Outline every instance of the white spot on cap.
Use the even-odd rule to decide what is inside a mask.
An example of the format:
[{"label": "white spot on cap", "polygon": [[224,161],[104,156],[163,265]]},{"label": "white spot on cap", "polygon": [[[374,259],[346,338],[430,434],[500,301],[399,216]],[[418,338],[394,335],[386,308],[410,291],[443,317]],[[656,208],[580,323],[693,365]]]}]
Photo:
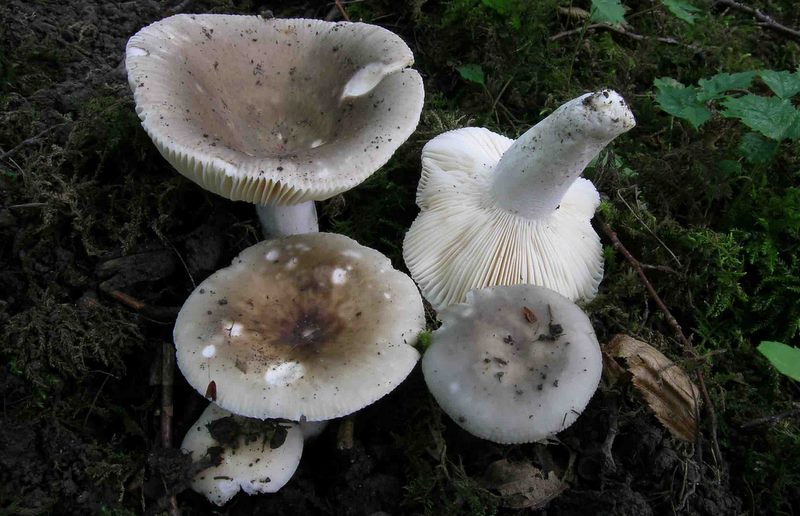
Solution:
[{"label": "white spot on cap", "polygon": [[353,250],[346,250],[339,253],[344,256],[349,257],[355,259],[360,259],[364,256],[360,252]]},{"label": "white spot on cap", "polygon": [[290,361],[278,364],[271,367],[265,372],[264,377],[267,384],[275,386],[289,384],[297,380],[303,376],[305,372],[305,369],[303,365],[297,362]]},{"label": "white spot on cap", "polygon": [[311,144],[311,148],[316,148],[326,143],[324,140],[320,139],[315,139]]},{"label": "white spot on cap", "polygon": [[297,249],[301,251],[306,252],[311,250],[311,247],[303,243],[297,243],[296,246]]},{"label": "white spot on cap", "polygon": [[391,294],[388,292],[384,292],[383,295],[387,300],[390,299],[391,299]]},{"label": "white spot on cap", "polygon": [[293,257],[287,262],[286,267],[286,269],[290,270],[295,269],[298,263],[298,259],[297,257]]},{"label": "white spot on cap", "polygon": [[273,249],[268,252],[265,256],[266,259],[270,261],[274,261],[278,259],[280,255],[279,251],[275,249]]},{"label": "white spot on cap", "polygon": [[206,358],[210,358],[216,355],[216,349],[214,345],[209,345],[202,349],[202,355]]},{"label": "white spot on cap", "polygon": [[331,279],[332,283],[336,285],[341,285],[345,283],[347,279],[347,271],[341,268],[337,268],[332,272]]},{"label": "white spot on cap", "polygon": [[449,391],[454,394],[458,392],[460,389],[460,385],[456,382],[451,382],[449,385]]},{"label": "white spot on cap", "polygon": [[237,337],[241,335],[243,327],[241,323],[225,321],[224,325],[224,329],[226,333],[230,336]]}]

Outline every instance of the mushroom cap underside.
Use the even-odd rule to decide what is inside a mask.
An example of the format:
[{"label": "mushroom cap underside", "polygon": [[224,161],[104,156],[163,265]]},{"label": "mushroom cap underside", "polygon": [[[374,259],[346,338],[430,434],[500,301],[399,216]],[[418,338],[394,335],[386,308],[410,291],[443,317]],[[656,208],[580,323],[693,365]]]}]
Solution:
[{"label": "mushroom cap underside", "polygon": [[255,16],[213,15],[175,15],[143,28],[129,40],[126,51],[126,67],[141,123],[161,153],[178,171],[206,189],[230,199],[263,204],[294,204],[310,200],[322,200],[358,185],[379,168],[410,135],[418,123],[424,95],[421,77],[409,67],[414,61],[410,49],[398,36],[380,27],[362,23],[339,23],[302,19],[265,19]]}]

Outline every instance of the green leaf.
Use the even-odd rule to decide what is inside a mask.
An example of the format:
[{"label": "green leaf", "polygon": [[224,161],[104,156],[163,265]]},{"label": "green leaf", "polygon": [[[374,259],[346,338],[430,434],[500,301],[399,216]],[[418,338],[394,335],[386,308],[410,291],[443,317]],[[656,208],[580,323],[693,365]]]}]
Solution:
[{"label": "green leaf", "polygon": [[590,17],[591,21],[606,23],[613,25],[620,25],[625,23],[624,17],[625,11],[623,6],[619,0],[592,0],[591,5]]},{"label": "green leaf", "polygon": [[700,79],[698,82],[701,92],[697,95],[700,101],[705,102],[722,96],[721,94],[732,89],[745,89],[749,87],[757,72],[748,71],[733,74],[727,73],[720,73],[713,76],[708,79]]},{"label": "green leaf", "polygon": [[785,71],[764,70],[760,72],[760,77],[777,96],[783,99],[789,99],[800,91],[800,71],[792,73]]},{"label": "green leaf", "polygon": [[690,122],[696,130],[702,124],[710,118],[710,113],[702,102],[697,99],[698,88],[692,87],[687,87],[681,83],[669,77],[659,78],[654,80],[654,85],[657,89],[656,96],[656,100],[660,108],[671,115],[684,119]]},{"label": "green leaf", "polygon": [[779,342],[771,341],[762,341],[757,350],[768,359],[769,362],[781,373],[795,380],[800,381],[800,349]]},{"label": "green leaf", "polygon": [[775,97],[766,97],[750,94],[741,97],[725,99],[722,103],[725,109],[722,113],[723,117],[740,119],[748,127],[771,139],[778,141],[786,139],[796,140],[800,137],[800,113],[788,100]]},{"label": "green leaf", "polygon": [[482,0],[482,4],[490,8],[499,14],[508,17],[512,26],[516,29],[521,29],[521,20],[520,15],[514,12],[514,0]]},{"label": "green leaf", "polygon": [[661,0],[662,4],[676,17],[690,24],[694,23],[696,17],[695,13],[700,12],[700,9],[682,0]]},{"label": "green leaf", "polygon": [[466,64],[455,68],[462,78],[468,81],[482,85],[485,85],[485,75],[482,67],[478,64]]},{"label": "green leaf", "polygon": [[777,149],[776,142],[765,138],[759,134],[754,132],[749,132],[743,136],[738,148],[739,153],[748,162],[752,164],[765,164],[771,161],[774,156]]}]

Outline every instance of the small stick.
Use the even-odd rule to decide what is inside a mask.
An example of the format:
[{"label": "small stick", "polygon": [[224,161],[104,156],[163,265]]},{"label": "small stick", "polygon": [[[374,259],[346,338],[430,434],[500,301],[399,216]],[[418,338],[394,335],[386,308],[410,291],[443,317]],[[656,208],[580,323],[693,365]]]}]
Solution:
[{"label": "small stick", "polygon": [[783,34],[795,40],[800,40],[800,31],[786,26],[778,22],[762,11],[733,0],[714,0],[711,7],[728,7],[751,15],[759,21],[759,25]]},{"label": "small stick", "polygon": [[[175,357],[173,345],[165,340],[162,344],[161,357],[161,384],[162,388],[160,430],[161,428],[161,444],[164,449],[172,448],[172,421],[174,409],[173,396],[173,392],[175,361]],[[172,495],[169,499],[170,513],[173,516],[180,516],[180,510],[178,506],[176,496]]]},{"label": "small stick", "polygon": [[45,135],[49,132],[65,125],[67,125],[71,122],[65,122],[46,128],[34,136],[24,140],[9,150],[0,154],[0,161],[12,156],[24,147],[35,144]]},{"label": "small stick", "polygon": [[550,41],[555,41],[559,39],[586,31],[596,29],[602,29],[611,31],[638,41],[647,40],[653,40],[668,44],[679,45],[683,43],[671,37],[655,37],[645,36],[628,30],[622,27],[606,23],[595,23],[587,26],[569,30],[558,33],[550,37]]},{"label": "small stick", "polygon": [[767,423],[772,424],[786,418],[800,414],[800,403],[794,403],[794,408],[777,414],[762,417],[754,419],[741,425],[740,428],[744,429]]},{"label": "small stick", "polygon": [[354,440],[354,421],[353,417],[345,417],[339,424],[337,432],[337,450],[349,450],[353,448]]},{"label": "small stick", "polygon": [[[600,224],[605,234],[610,238],[615,249],[619,251],[636,271],[649,294],[665,316],[669,325],[673,328],[678,339],[693,358],[697,359],[698,355],[692,344],[684,334],[678,322],[674,317],[647,278],[645,273],[638,260],[627,250],[609,224],[604,221]],[[712,444],[715,457],[720,464],[723,460],[717,437],[717,419],[715,410],[707,390],[703,373],[699,367],[696,372],[700,391],[706,406],[710,420]]]}]

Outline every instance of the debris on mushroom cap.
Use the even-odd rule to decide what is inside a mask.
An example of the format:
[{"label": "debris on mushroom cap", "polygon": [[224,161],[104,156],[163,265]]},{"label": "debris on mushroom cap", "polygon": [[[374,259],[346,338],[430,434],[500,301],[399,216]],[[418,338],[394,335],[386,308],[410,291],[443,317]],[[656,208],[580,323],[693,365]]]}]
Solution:
[{"label": "debris on mushroom cap", "polygon": [[215,273],[194,289],[178,315],[174,332],[178,365],[189,383],[202,394],[213,381],[217,404],[234,413],[251,417],[317,421],[343,416],[362,408],[392,391],[411,372],[419,356],[413,345],[425,323],[422,300],[411,278],[392,268],[391,262],[383,255],[344,236],[325,233],[312,233],[265,241],[243,251],[230,266]]},{"label": "debris on mushroom cap", "polygon": [[452,303],[463,302],[469,289],[496,285],[535,284],[550,288],[573,300],[594,298],[603,273],[601,242],[589,223],[599,202],[599,195],[591,182],[578,176],[586,165],[612,138],[634,126],[633,117],[621,97],[614,92],[605,90],[579,97],[565,104],[515,141],[481,128],[458,129],[438,136],[426,144],[422,152],[422,173],[416,200],[422,210],[405,237],[403,253],[406,264],[427,299],[438,309]]},{"label": "debris on mushroom cap", "polygon": [[408,46],[396,35],[380,27],[362,23],[336,23],[305,19],[265,19],[254,16],[214,15],[175,15],[143,28],[129,40],[126,50],[126,67],[141,123],[161,153],[178,171],[206,189],[234,200],[243,200],[259,204],[294,204],[310,200],[323,200],[359,184],[381,167],[414,130],[420,117],[424,93],[420,75],[410,67],[414,58]]},{"label": "debris on mushroom cap", "polygon": [[443,410],[464,429],[476,436],[500,443],[523,443],[543,440],[570,426],[585,408],[598,385],[602,370],[601,352],[589,320],[577,305],[552,290],[529,285],[494,287],[469,291],[466,304],[451,305],[441,312],[442,326],[433,333],[433,342],[422,359],[422,369],[428,387]]},{"label": "debris on mushroom cap", "polygon": [[[290,480],[299,464],[303,447],[303,435],[296,423],[283,422],[277,423],[285,434],[277,443],[273,436],[271,443],[267,434],[262,438],[252,435],[250,440],[242,436],[233,436],[234,446],[229,443],[222,443],[215,439],[210,430],[216,422],[229,418],[236,427],[248,419],[237,416],[211,403],[188,432],[181,445],[183,451],[191,454],[193,461],[197,463],[208,454],[220,454],[221,462],[217,465],[199,471],[192,480],[191,489],[204,495],[209,501],[222,506],[241,490],[249,494],[277,492]],[[258,421],[261,426],[266,422]]]}]

